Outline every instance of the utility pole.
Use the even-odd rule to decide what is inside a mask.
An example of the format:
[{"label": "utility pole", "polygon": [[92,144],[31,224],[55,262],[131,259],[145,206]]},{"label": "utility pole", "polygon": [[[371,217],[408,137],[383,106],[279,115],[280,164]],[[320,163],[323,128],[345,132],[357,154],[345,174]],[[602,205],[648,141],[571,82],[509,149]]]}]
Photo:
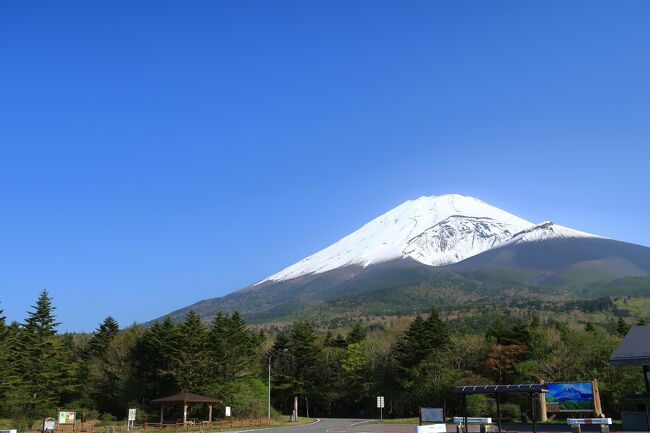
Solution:
[{"label": "utility pole", "polygon": [[[271,350],[268,360],[268,401],[267,416],[270,421],[271,418],[271,370],[272,358],[274,354],[275,350]],[[285,353],[289,350],[285,348],[281,351]]]}]

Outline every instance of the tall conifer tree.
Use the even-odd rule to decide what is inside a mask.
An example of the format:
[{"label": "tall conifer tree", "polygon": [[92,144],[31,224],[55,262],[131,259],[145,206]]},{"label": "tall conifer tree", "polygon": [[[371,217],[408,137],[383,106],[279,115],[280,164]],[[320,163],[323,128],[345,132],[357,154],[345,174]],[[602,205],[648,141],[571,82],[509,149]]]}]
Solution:
[{"label": "tall conifer tree", "polygon": [[20,353],[21,360],[17,368],[17,372],[22,378],[20,389],[30,398],[26,403],[25,412],[29,417],[41,416],[57,405],[60,395],[70,388],[70,373],[63,357],[63,352],[60,341],[56,337],[56,328],[59,324],[55,319],[52,301],[47,291],[43,290],[34,306],[33,311],[29,312],[18,341],[17,347]]},{"label": "tall conifer tree", "polygon": [[179,326],[178,344],[173,350],[173,365],[172,372],[181,391],[186,392],[201,392],[207,381],[208,361],[208,356],[207,347],[208,339],[207,330],[200,317],[196,312],[190,311],[187,315],[183,323]]}]

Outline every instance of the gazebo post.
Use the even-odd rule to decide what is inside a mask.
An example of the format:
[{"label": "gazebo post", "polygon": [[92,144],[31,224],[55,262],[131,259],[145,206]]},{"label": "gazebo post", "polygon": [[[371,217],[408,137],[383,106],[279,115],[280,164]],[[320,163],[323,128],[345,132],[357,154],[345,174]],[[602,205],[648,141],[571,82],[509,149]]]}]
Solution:
[{"label": "gazebo post", "polygon": [[213,408],[212,404],[210,404],[208,405],[209,411],[209,421],[211,424],[212,420],[212,408]]},{"label": "gazebo post", "polygon": [[187,416],[188,406],[187,402],[184,401],[183,404],[184,404],[183,419],[183,423],[184,425],[187,424]]},{"label": "gazebo post", "polygon": [[468,433],[468,408],[466,394],[463,394],[464,417],[464,432],[462,433]]},{"label": "gazebo post", "polygon": [[500,408],[499,393],[497,393],[495,394],[496,404],[497,418],[498,432],[501,433],[501,419]]},{"label": "gazebo post", "polygon": [[534,393],[530,393],[531,410],[532,420],[533,433],[537,433],[537,418],[536,409],[535,394]]},{"label": "gazebo post", "polygon": [[163,424],[164,420],[164,405],[161,404],[160,413],[160,424]]}]

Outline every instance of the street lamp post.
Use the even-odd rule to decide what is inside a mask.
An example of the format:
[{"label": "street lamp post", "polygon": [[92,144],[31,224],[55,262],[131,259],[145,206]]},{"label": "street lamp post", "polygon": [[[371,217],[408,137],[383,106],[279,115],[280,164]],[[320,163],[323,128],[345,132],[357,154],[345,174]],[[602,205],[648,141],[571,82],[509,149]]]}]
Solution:
[{"label": "street lamp post", "polygon": [[[267,414],[269,421],[271,418],[271,362],[274,352],[275,351],[271,351],[268,361],[268,407]],[[288,348],[287,350],[286,348],[281,351],[283,352],[287,352]]]}]

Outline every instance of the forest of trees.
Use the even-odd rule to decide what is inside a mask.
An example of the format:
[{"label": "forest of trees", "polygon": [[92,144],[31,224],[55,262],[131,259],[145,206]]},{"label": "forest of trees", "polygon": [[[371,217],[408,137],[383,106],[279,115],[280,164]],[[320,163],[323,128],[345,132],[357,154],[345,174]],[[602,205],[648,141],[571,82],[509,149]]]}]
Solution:
[{"label": "forest of trees", "polygon": [[[239,314],[217,314],[210,324],[191,311],[180,324],[168,319],[148,327],[134,325],[122,329],[112,317],[107,317],[92,334],[58,334],[53,302],[44,290],[23,323],[7,323],[0,310],[0,417],[20,419],[27,423],[55,414],[57,409],[72,409],[107,420],[123,419],[130,407],[138,408],[139,420],[157,418],[157,408],[150,404],[150,400],[185,391],[212,396],[231,406],[235,416],[266,416],[268,361],[272,361],[273,407],[280,413],[290,413],[294,396],[300,397],[300,415],[323,416],[376,416],[374,396],[385,395],[387,416],[414,416],[421,405],[445,406],[451,414],[459,411],[459,400],[449,391],[456,385],[470,384],[554,382],[598,379],[604,408],[607,416],[617,416],[621,408],[623,395],[642,391],[641,374],[633,368],[613,368],[609,362],[610,355],[629,327],[621,320],[613,333],[590,323],[581,330],[562,325],[544,326],[532,311],[527,317],[498,317],[485,329],[452,334],[434,306],[426,317],[415,316],[405,327],[367,327],[362,321],[342,333],[321,332],[306,322],[295,323],[272,335],[250,329]],[[495,409],[486,397],[474,397],[469,400],[471,415],[490,415]],[[506,417],[516,421],[526,406],[514,398],[501,405]],[[224,408],[220,406],[215,409],[217,417]]]}]

